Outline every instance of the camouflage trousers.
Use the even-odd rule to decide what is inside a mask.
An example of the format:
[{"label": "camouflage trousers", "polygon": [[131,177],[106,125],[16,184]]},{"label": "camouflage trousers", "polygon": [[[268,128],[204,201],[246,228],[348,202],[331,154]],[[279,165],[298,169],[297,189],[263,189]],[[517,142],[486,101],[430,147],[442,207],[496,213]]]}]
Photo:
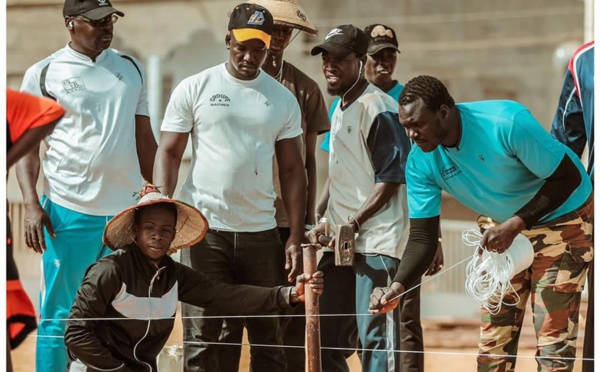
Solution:
[{"label": "camouflage trousers", "polygon": [[[516,306],[503,305],[499,313],[494,316],[482,308],[478,363],[478,371],[506,372],[515,370],[518,343],[527,302],[530,296],[537,342],[536,358],[538,365],[538,371],[572,371],[574,365],[581,293],[585,282],[589,264],[593,255],[593,201],[589,200],[578,210],[544,224],[522,232],[532,242],[535,254],[533,263],[529,268],[514,276],[511,282],[518,295],[507,295],[504,299],[505,303],[513,304],[517,302]],[[478,221],[480,227],[485,228],[482,217]]]}]

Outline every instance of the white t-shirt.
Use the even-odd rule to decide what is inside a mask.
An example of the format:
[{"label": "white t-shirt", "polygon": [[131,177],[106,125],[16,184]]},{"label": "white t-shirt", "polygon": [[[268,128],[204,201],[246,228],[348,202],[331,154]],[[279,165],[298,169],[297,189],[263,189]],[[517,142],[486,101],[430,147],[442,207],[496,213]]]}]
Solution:
[{"label": "white t-shirt", "polygon": [[276,196],[273,184],[273,161],[275,153],[275,143],[280,140],[301,136],[301,112],[295,97],[290,91],[267,74],[261,71],[256,79],[246,81],[234,78],[226,69],[225,64],[221,64],[185,79],[174,89],[160,131],[183,133],[191,133],[193,152],[192,167],[182,187],[181,196],[183,200],[198,207],[207,218],[212,229],[241,232],[254,232],[267,230],[276,227],[274,201]]},{"label": "white t-shirt", "polygon": [[137,69],[133,62],[125,58],[116,50],[108,49],[102,52],[95,61],[68,46],[28,68],[20,90],[42,97],[40,78],[43,69],[48,65],[44,86],[49,94],[67,110],[66,114],[45,141],[49,148],[42,161],[44,176],[44,194],[54,203],[81,213],[100,216],[114,215],[135,203],[133,193],[141,188],[142,180],[136,149],[135,130],[135,115],[149,116],[146,91],[142,77],[144,73],[140,64],[136,61]]},{"label": "white t-shirt", "polygon": [[405,177],[405,162],[411,146],[410,141],[398,120],[398,105],[396,101],[375,86],[369,84],[363,93],[354,101],[342,109],[338,103],[332,115],[329,159],[330,197],[325,215],[334,234],[339,224],[346,224],[366,200],[377,182],[391,182],[400,184],[396,193],[376,212],[361,224],[355,244],[356,252],[380,254],[401,259],[408,237],[408,212]]}]

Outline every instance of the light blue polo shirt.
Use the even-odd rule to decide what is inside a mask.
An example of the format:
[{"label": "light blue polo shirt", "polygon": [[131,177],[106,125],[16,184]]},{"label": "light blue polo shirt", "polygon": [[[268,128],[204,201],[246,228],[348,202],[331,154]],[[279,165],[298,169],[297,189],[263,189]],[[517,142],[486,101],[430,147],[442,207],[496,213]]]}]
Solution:
[{"label": "light blue polo shirt", "polygon": [[456,148],[446,148],[440,145],[433,152],[425,153],[417,146],[413,146],[407,161],[406,172],[410,218],[428,218],[440,215],[443,189],[464,205],[477,212],[491,217],[498,222],[505,222],[534,197],[549,176],[553,174],[566,153],[573,160],[582,177],[582,182],[565,203],[539,221],[546,222],[577,209],[586,201],[592,191],[592,185],[580,160],[571,150],[550,136],[526,108],[515,101],[481,101],[457,104],[462,122],[462,132],[459,144]]},{"label": "light blue polo shirt", "polygon": [[[385,92],[390,96],[397,102],[399,101],[399,97],[404,87],[405,86],[397,82],[389,91]],[[330,152],[330,132],[326,132],[324,136],[323,142],[321,143],[320,148],[328,153]],[[330,123],[333,116],[334,111],[339,104],[342,98],[338,97],[332,102],[329,111],[329,115]]]}]

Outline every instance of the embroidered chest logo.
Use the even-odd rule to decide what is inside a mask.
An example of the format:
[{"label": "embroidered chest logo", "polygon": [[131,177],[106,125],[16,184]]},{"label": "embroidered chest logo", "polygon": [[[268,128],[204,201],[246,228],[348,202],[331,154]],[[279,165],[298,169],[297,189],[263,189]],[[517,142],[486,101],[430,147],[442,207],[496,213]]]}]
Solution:
[{"label": "embroidered chest logo", "polygon": [[454,164],[446,164],[443,169],[442,172],[442,176],[445,182],[452,178],[462,173],[462,171]]},{"label": "embroidered chest logo", "polygon": [[272,104],[268,101],[265,101],[264,104],[264,105],[268,107]]},{"label": "embroidered chest logo", "polygon": [[347,126],[347,131],[349,135],[352,131],[352,126]]},{"label": "embroidered chest logo", "polygon": [[484,156],[480,154],[481,155],[478,155],[479,160],[483,162],[485,162],[485,158]]},{"label": "embroidered chest logo", "polygon": [[121,73],[118,73],[114,76],[116,76],[116,78],[120,80],[121,81],[122,81],[124,77],[123,76]]},{"label": "embroidered chest logo", "polygon": [[231,101],[229,97],[223,94],[214,94],[210,99],[210,106],[216,106],[229,107]]},{"label": "embroidered chest logo", "polygon": [[86,90],[86,88],[82,78],[78,77],[74,77],[61,81],[61,83],[66,92],[66,93],[70,93],[81,90]]}]

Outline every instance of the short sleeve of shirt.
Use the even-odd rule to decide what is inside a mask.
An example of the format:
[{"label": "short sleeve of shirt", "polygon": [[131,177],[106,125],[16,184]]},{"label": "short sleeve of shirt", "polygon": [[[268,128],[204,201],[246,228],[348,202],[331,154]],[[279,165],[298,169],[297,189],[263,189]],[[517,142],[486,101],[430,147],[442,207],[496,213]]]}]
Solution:
[{"label": "short sleeve of shirt", "polygon": [[411,146],[410,142],[405,132],[401,127],[398,118],[398,114],[391,112],[382,112],[376,116],[371,126],[367,140],[367,145],[371,153],[371,158],[375,172],[375,183],[386,182],[391,182],[400,183],[405,182],[405,169],[407,156]]},{"label": "short sleeve of shirt", "polygon": [[192,99],[190,89],[190,84],[188,84],[188,80],[184,80],[174,89],[166,109],[164,118],[161,127],[161,131],[181,133],[187,133],[191,132],[194,124],[193,109]]},{"label": "short sleeve of shirt", "polygon": [[147,93],[145,71],[141,63],[131,56],[130,58],[132,58],[139,71],[140,76],[142,81],[142,87],[138,101],[136,111],[136,115],[149,116],[149,110]]},{"label": "short sleeve of shirt", "polygon": [[418,165],[420,164],[414,153],[416,149],[414,149],[408,157],[406,168],[406,174],[407,192],[409,215],[410,218],[429,218],[439,216],[441,211],[442,191],[440,187],[430,178],[423,165]]},{"label": "short sleeve of shirt", "polygon": [[6,113],[9,126],[11,140],[14,144],[27,130],[50,124],[61,118],[65,112],[61,105],[49,99],[7,89],[7,109]]},{"label": "short sleeve of shirt", "polygon": [[563,158],[566,152],[566,147],[550,136],[528,110],[522,110],[516,113],[508,135],[508,141],[507,148],[511,149],[516,157],[534,174],[541,179],[545,179],[552,175],[559,165]]},{"label": "short sleeve of shirt", "polygon": [[294,96],[285,88],[291,99],[288,102],[288,113],[287,120],[284,126],[277,137],[277,141],[296,137],[302,135],[302,129],[301,120],[302,120],[300,108]]},{"label": "short sleeve of shirt", "polygon": [[[41,71],[38,66],[41,62],[37,64],[30,67],[25,73],[21,86],[20,90],[36,96],[43,96],[40,86],[40,75]],[[49,61],[46,63],[50,63]]]},{"label": "short sleeve of shirt", "polygon": [[326,132],[330,130],[330,120],[322,93],[316,84],[307,95],[307,101],[305,106],[308,110],[304,113],[307,126],[307,132],[316,132],[319,134]]}]

